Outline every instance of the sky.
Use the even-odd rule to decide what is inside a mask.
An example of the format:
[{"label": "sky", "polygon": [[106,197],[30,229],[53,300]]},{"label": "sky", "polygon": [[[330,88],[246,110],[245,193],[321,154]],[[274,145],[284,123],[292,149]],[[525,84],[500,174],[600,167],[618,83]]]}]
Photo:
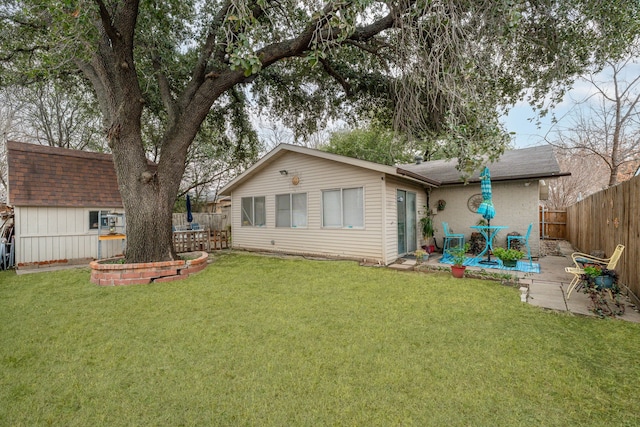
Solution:
[{"label": "sky", "polygon": [[[514,138],[514,142],[515,148],[524,148],[546,144],[545,137],[552,139],[555,133],[561,130],[565,130],[571,126],[572,116],[579,108],[577,104],[592,95],[594,91],[590,84],[584,81],[579,81],[575,83],[573,88],[567,92],[562,101],[555,107],[543,118],[539,118],[536,113],[527,103],[523,102],[517,104],[510,110],[508,115],[501,119],[507,131],[515,133]],[[553,121],[553,116],[556,120],[555,124]]]},{"label": "sky", "polygon": [[544,137],[551,129],[551,125],[548,117],[544,118],[539,127],[536,122],[535,114],[531,108],[525,105],[520,105],[513,108],[506,117],[503,117],[502,121],[507,131],[515,133],[514,138],[514,142],[515,148],[525,148],[545,144]]},{"label": "sky", "polygon": [[[515,132],[514,141],[515,148],[523,148],[545,144],[545,135],[552,139],[557,131],[570,129],[573,117],[582,106],[578,104],[587,99],[596,101],[597,97],[591,97],[597,92],[591,83],[583,79],[578,79],[562,100],[552,111],[558,123],[553,124],[551,112],[537,124],[538,118],[529,105],[523,102],[516,105],[502,121],[508,132]],[[630,82],[640,74],[640,68],[639,57],[626,65],[619,75],[619,80],[623,87]],[[609,92],[612,88],[612,72],[606,68],[594,77],[595,81]],[[638,87],[634,85],[633,93],[638,93]]]}]

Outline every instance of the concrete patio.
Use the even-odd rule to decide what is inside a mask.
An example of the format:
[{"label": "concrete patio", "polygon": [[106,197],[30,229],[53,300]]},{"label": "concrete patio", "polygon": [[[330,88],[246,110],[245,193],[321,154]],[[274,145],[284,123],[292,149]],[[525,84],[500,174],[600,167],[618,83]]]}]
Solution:
[{"label": "concrete patio", "polygon": [[[554,253],[540,257],[537,261],[540,265],[540,273],[527,273],[506,271],[498,269],[484,268],[487,272],[500,273],[511,273],[518,276],[520,284],[528,289],[527,303],[546,309],[573,313],[577,315],[597,316],[588,309],[591,303],[587,295],[581,290],[573,291],[567,300],[567,289],[573,276],[565,272],[565,267],[573,265],[570,256],[574,251],[568,242],[558,241]],[[616,316],[617,319],[640,323],[640,310],[626,298],[625,315]],[[450,265],[440,263],[441,254],[434,254],[426,264],[449,269]],[[408,260],[402,264],[397,264],[389,267],[401,269],[411,269],[415,264],[415,260]],[[466,267],[471,270],[481,270],[477,267]]]}]

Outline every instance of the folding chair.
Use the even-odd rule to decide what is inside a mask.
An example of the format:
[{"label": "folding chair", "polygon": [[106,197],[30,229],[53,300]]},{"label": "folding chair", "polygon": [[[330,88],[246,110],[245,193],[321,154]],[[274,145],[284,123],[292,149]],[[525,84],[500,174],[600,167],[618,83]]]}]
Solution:
[{"label": "folding chair", "polygon": [[[443,254],[447,254],[448,249],[452,248],[451,243],[452,240],[457,240],[459,246],[464,246],[464,234],[458,234],[452,233],[449,227],[447,222],[442,222],[443,228],[444,237],[443,250]],[[458,245],[453,245],[456,246]]]},{"label": "folding chair", "polygon": [[532,231],[533,223],[530,223],[527,230],[526,234],[523,236],[507,236],[507,241],[508,249],[510,249],[512,241],[518,241],[522,244],[527,248],[527,253],[530,265],[534,264],[532,262],[531,249],[529,243],[529,237]]},{"label": "folding chair", "polygon": [[584,274],[584,266],[590,264],[596,264],[613,271],[620,259],[625,246],[620,244],[619,243],[610,258],[600,258],[590,255],[584,253],[576,252],[571,255],[573,261],[576,267],[566,267],[565,272],[575,275],[569,285],[567,295],[567,299],[569,299],[571,292],[579,286],[581,281],[581,275]]}]

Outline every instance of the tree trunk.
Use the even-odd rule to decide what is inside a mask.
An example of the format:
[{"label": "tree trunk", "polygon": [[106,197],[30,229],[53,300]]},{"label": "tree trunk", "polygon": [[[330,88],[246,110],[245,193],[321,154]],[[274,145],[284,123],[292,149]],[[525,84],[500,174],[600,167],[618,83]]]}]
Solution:
[{"label": "tree trunk", "polygon": [[124,122],[122,127],[123,133],[113,132],[110,139],[119,188],[125,210],[127,225],[127,241],[126,258],[127,262],[136,263],[175,260],[177,256],[173,248],[172,235],[172,215],[175,199],[184,167],[184,161],[171,163],[169,169],[163,171],[159,165],[150,164],[146,159],[139,133],[134,124]]},{"label": "tree trunk", "polygon": [[166,197],[167,191],[155,185],[145,185],[139,193],[121,189],[121,194],[125,208],[127,223],[127,238],[126,261],[132,263],[162,261],[173,260],[177,258],[172,241],[172,214],[173,202],[169,202]]}]

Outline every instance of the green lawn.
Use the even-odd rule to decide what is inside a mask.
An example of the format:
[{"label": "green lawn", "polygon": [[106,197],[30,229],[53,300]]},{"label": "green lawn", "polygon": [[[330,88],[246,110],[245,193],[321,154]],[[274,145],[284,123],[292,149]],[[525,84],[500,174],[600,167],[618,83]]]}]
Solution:
[{"label": "green lawn", "polygon": [[106,425],[199,425],[314,426],[325,425],[380,426],[402,425],[495,426],[640,425],[638,382],[640,375],[640,325],[619,321],[580,317],[543,311],[520,302],[519,291],[491,281],[450,278],[449,273],[422,274],[360,267],[350,262],[286,260],[249,255],[224,255],[200,274],[182,282],[102,289],[90,283],[88,269],[16,276],[13,272],[0,272],[0,425],[23,426],[46,425],[83,426]]}]

